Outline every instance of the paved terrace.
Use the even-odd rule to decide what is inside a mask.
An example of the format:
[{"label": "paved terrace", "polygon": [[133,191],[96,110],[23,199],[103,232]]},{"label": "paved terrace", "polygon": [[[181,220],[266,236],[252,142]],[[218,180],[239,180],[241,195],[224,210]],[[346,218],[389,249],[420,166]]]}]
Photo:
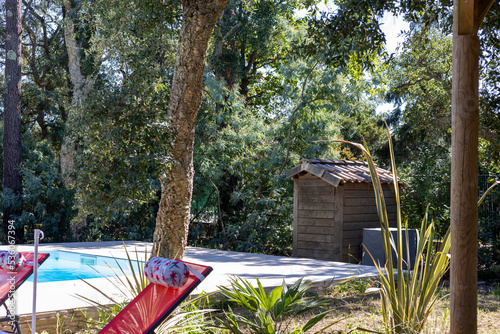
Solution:
[{"label": "paved terrace", "polygon": [[[320,290],[326,288],[334,281],[340,281],[355,276],[360,277],[378,275],[375,267],[300,258],[274,256],[189,247],[186,250],[184,260],[190,262],[203,264],[212,266],[214,270],[207,278],[193,293],[197,294],[203,292],[212,292],[218,290],[217,286],[228,284],[228,279],[232,274],[255,282],[255,278],[259,278],[265,288],[280,286],[284,280],[288,284],[292,284],[298,279],[303,277],[312,281],[315,287]],[[91,288],[83,282],[76,280],[74,281],[38,283],[37,306],[37,313],[68,309],[88,307],[89,303],[76,296],[77,293],[92,299],[106,302]],[[105,242],[41,244],[38,252],[61,250],[88,254],[126,258],[123,242],[114,242]],[[32,307],[32,296],[33,282],[25,282],[17,292],[17,313],[21,315],[31,313]],[[153,244],[141,242],[127,241],[126,246],[132,258],[135,258],[135,249],[143,258],[146,250],[151,250]],[[94,285],[119,298],[124,298],[105,277],[87,280]],[[33,245],[19,245],[18,251],[34,252]]]}]

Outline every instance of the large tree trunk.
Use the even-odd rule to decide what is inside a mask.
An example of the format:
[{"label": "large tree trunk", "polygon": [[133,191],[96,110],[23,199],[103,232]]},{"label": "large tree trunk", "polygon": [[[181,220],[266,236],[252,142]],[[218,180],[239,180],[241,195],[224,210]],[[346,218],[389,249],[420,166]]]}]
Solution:
[{"label": "large tree trunk", "polygon": [[[95,76],[83,77],[81,70],[81,59],[80,55],[81,49],[76,41],[75,30],[73,19],[77,9],[80,5],[81,1],[73,2],[69,0],[63,0],[64,10],[64,35],[66,47],[68,55],[68,66],[72,88],[72,97],[70,106],[67,117],[66,124],[71,124],[71,119],[75,111],[80,108],[91,90],[95,82]],[[68,125],[62,139],[62,143],[60,155],[61,172],[66,190],[74,185],[76,139]]]},{"label": "large tree trunk", "polygon": [[[6,0],[5,4],[6,8],[6,39],[5,46],[6,50],[5,73],[6,86],[4,104],[4,117],[3,115],[4,129],[3,148],[4,152],[3,169],[3,183],[4,189],[9,188],[17,195],[21,198],[22,188],[22,177],[19,170],[22,162],[21,127],[21,44],[22,40],[21,17],[21,0]],[[12,233],[8,234],[9,221],[12,213],[19,214],[22,208],[20,207],[11,212],[11,208],[6,208],[3,213],[3,226],[4,236],[7,241],[7,234],[10,240]],[[15,239],[19,242],[24,242],[24,237],[23,228],[15,230]]]},{"label": "large tree trunk", "polygon": [[202,101],[202,81],[206,57],[208,42],[215,24],[228,0],[182,0],[183,12],[183,24],[180,41],[176,58],[175,70],[168,110],[172,122],[171,126],[173,137],[171,145],[171,160],[167,162],[161,178],[162,190],[159,209],[156,220],[156,226],[154,234],[154,246],[152,254],[158,256],[181,259],[187,244],[187,237],[189,225],[194,171],[193,166],[193,149],[195,133],[195,123],[198,111]]}]

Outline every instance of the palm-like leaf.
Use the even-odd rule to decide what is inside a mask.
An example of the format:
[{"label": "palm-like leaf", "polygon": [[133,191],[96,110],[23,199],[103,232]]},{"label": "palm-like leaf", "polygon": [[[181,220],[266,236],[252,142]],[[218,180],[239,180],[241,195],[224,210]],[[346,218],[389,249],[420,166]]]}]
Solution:
[{"label": "palm-like leaf", "polygon": [[[219,320],[223,328],[232,333],[238,334],[242,332],[242,326],[254,334],[264,334],[287,333],[294,315],[297,315],[317,308],[325,305],[324,301],[318,299],[313,297],[306,297],[305,295],[312,285],[310,281],[299,280],[289,287],[283,282],[282,286],[275,288],[266,294],[265,290],[257,278],[257,288],[255,288],[246,280],[233,276],[230,280],[231,287],[219,287],[224,296],[250,312],[250,315],[243,315],[235,314],[231,308],[226,314],[226,321]],[[312,317],[302,328],[293,332],[304,332],[310,329],[327,315],[331,311],[329,310]]]}]

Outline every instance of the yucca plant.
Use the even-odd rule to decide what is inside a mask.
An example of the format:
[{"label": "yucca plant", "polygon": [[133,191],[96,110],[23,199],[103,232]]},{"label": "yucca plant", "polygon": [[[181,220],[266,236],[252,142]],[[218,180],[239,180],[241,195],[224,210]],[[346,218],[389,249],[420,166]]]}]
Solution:
[{"label": "yucca plant", "polygon": [[[180,308],[180,312],[176,312],[161,324],[155,331],[156,334],[182,333],[187,334],[210,333],[211,331],[209,327],[213,327],[213,313],[220,311],[217,309],[212,309],[207,307],[210,303],[209,297],[217,292],[213,292],[209,294],[203,293],[196,297],[182,304]],[[198,303],[204,301],[204,304]]]},{"label": "yucca plant", "polygon": [[[404,270],[405,258],[410,259],[409,241],[406,242],[407,247],[403,250],[403,231],[408,227],[402,221],[398,179],[391,139],[389,131],[388,132],[394,187],[397,206],[397,237],[395,241],[389,229],[389,220],[382,187],[373,159],[366,145],[343,141],[338,141],[353,145],[362,151],[367,161],[374,189],[377,209],[381,227],[386,261],[385,265],[380,265],[374,260],[376,266],[379,273],[381,283],[379,288],[371,288],[368,292],[378,291],[381,295],[382,313],[386,333],[396,334],[403,333],[420,333],[423,329],[426,321],[440,297],[438,290],[441,279],[449,268],[450,232],[447,232],[438,251],[434,250],[435,227],[433,221],[429,222],[427,214],[425,214],[420,227],[420,236],[416,252],[414,270]],[[395,263],[393,261],[392,250],[396,252]],[[364,329],[368,332],[375,331]],[[408,239],[408,233],[405,234]],[[394,272],[394,263],[396,268]]]},{"label": "yucca plant", "polygon": [[[112,268],[110,264],[106,263],[115,276],[112,277],[102,276],[119,291],[122,296],[130,296],[134,299],[149,283],[145,276],[144,269],[145,260],[148,258],[149,253],[145,249],[144,257],[144,261],[140,260],[138,251],[135,249],[136,265],[134,269],[134,264],[124,243],[124,247],[127,257],[127,264],[132,274],[131,277],[127,276],[126,271],[120,264],[117,258],[113,257],[119,269],[118,273]],[[107,293],[98,287],[85,280],[80,278],[80,280],[96,291],[107,300],[106,304],[76,293],[76,296],[86,301],[90,304],[98,308],[99,314],[98,319],[86,319],[87,327],[96,328],[101,328],[117,315],[129,302],[125,300],[118,300]],[[95,270],[100,274],[98,270],[94,269]]]},{"label": "yucca plant", "polygon": [[[126,254],[129,268],[132,274],[128,277],[126,271],[119,263],[118,259],[113,257],[119,269],[118,273],[107,263],[106,263],[115,276],[109,277],[102,275],[109,282],[119,291],[121,295],[126,296],[130,295],[133,299],[149,284],[144,272],[144,264],[149,255],[146,248],[144,255],[144,261],[140,260],[137,250],[135,251],[136,265],[134,269],[134,264],[124,243],[124,247]],[[77,294],[77,296],[102,309],[116,309],[115,305],[123,304],[123,301],[118,301],[107,293],[83,279],[79,279],[95,290],[109,301],[111,305],[105,305],[81,295]],[[99,273],[98,269],[93,269],[95,270]]]},{"label": "yucca plant", "polygon": [[[254,288],[248,281],[238,277],[232,277],[230,280],[231,287],[219,287],[223,295],[230,301],[234,302],[240,307],[244,308],[247,311],[241,314],[236,314],[229,306],[229,311],[225,313],[226,321],[218,319],[223,328],[234,334],[240,334],[248,332],[258,334],[268,334],[289,333],[294,334],[305,333],[326,316],[331,310],[324,311],[313,317],[304,326],[298,326],[292,322],[294,317],[322,306],[326,305],[324,301],[313,296],[307,298],[306,294],[313,284],[309,281],[304,281],[300,279],[289,288],[284,282],[282,286],[275,288],[267,294],[259,280],[257,279],[258,288]],[[322,329],[323,330],[331,326],[336,323],[334,322]]]}]

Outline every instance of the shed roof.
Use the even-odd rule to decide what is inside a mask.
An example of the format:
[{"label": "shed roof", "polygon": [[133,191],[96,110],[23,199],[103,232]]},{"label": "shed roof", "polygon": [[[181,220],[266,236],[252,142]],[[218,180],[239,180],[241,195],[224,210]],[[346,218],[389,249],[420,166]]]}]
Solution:
[{"label": "shed roof", "polygon": [[[352,183],[370,183],[371,179],[368,164],[360,161],[321,159],[305,159],[300,161],[299,165],[290,170],[287,170],[286,177],[292,177],[301,174],[310,173],[330,184],[337,187],[339,184]],[[393,176],[391,172],[381,168],[376,167],[381,183],[389,184],[393,182]]]}]

